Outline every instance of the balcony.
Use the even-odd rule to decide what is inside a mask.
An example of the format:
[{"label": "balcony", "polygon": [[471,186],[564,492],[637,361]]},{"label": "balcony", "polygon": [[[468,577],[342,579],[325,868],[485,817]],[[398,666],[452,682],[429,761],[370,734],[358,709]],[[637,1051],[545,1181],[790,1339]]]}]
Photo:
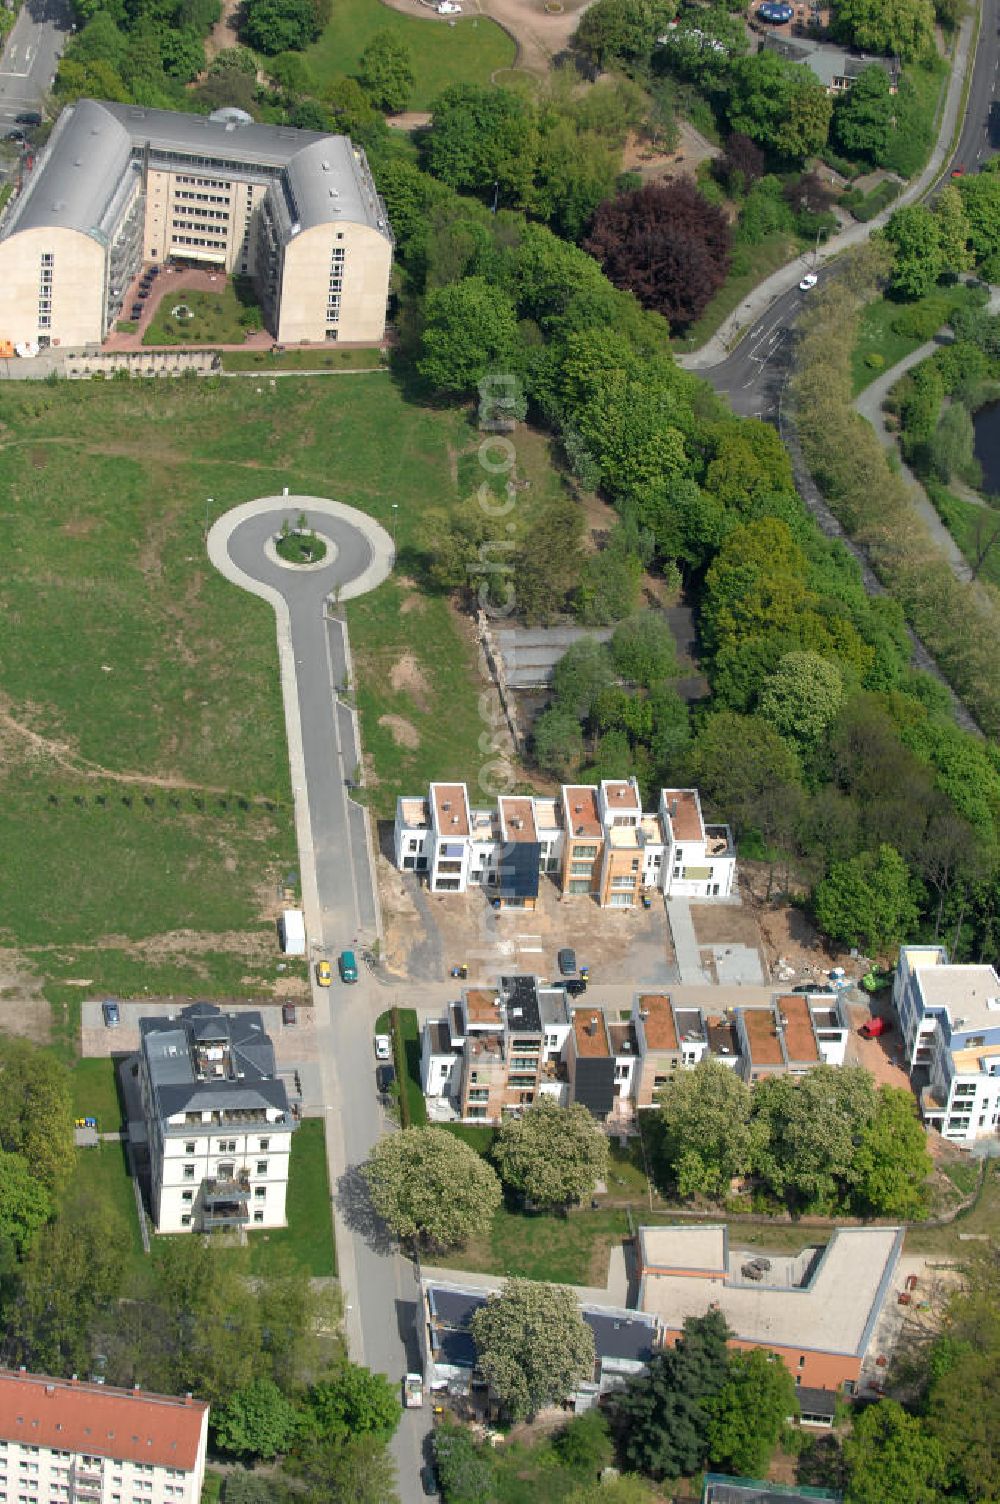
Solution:
[{"label": "balcony", "polygon": [[209,1178],[202,1182],[202,1198],[203,1204],[202,1221],[205,1228],[243,1225],[249,1221],[250,1212],[249,1201],[250,1186],[248,1173],[230,1178]]}]

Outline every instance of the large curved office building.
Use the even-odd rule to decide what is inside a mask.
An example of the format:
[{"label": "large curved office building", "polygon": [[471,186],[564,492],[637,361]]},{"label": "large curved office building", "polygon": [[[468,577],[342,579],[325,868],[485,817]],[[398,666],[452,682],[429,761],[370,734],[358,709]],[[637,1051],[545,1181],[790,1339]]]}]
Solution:
[{"label": "large curved office building", "polygon": [[392,258],[392,233],[363,152],[347,138],[252,122],[242,111],[222,110],[209,117],[82,99],[63,111],[19,198],[0,227],[0,340],[66,347],[101,342],[119,316],[128,287],[140,265],[182,261],[250,277],[257,288],[268,329],[280,342],[376,342],[383,336]]}]

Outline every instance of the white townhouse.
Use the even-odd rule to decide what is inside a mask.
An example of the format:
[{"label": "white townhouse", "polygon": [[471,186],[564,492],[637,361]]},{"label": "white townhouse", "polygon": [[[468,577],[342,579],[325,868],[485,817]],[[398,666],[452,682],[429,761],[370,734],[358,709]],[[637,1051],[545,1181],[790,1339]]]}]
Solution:
[{"label": "white townhouse", "polygon": [[954,1143],[967,1144],[996,1137],[1000,1131],[1000,976],[991,965],[950,964],[944,947],[932,945],[902,947],[893,986],[893,1001],[899,1018],[906,1066],[920,1083],[920,1104],[924,1121]]},{"label": "white townhouse", "polygon": [[0,1369],[0,1500],[5,1504],[155,1504],[200,1504],[205,1469],[209,1405],[190,1396],[179,1398],[27,1373]]},{"label": "white townhouse", "polygon": [[482,887],[497,907],[532,910],[537,904],[540,875],[548,875],[563,894],[591,895],[603,907],[632,908],[651,892],[704,899],[728,898],[735,888],[736,850],[728,825],[705,825],[697,789],[663,789],[655,812],[644,812],[636,778],[604,780],[598,785],[562,785],[558,797],[514,795],[500,796],[494,809],[472,808],[465,784],[431,783],[427,797],[399,797],[394,828],[394,859],[397,869],[423,875],[433,893],[465,893],[471,887]]},{"label": "white townhouse", "polygon": [[[291,1140],[298,1122],[290,1107],[284,1082],[277,1075],[273,1044],[257,1011],[224,1013],[216,1006],[201,1002],[184,1008],[177,1017],[141,1019],[137,1067],[149,1165],[151,1210],[158,1233],[208,1231],[218,1228],[272,1228],[285,1226]],[[129,1124],[134,1142],[136,1125]]]}]

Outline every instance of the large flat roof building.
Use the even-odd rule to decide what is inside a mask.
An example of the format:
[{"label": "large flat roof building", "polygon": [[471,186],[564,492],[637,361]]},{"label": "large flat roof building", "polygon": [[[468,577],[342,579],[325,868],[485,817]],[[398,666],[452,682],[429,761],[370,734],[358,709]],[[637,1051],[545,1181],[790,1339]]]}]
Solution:
[{"label": "large flat roof building", "polygon": [[126,290],[142,263],[189,262],[250,277],[257,287],[268,328],[282,342],[376,342],[383,336],[392,257],[392,233],[363,152],[346,137],[256,123],[239,110],[222,110],[203,116],[83,99],[63,111],[21,194],[0,228],[0,339],[43,345],[100,343],[120,315]]},{"label": "large flat roof building", "polygon": [[639,1307],[661,1321],[668,1341],[677,1340],[687,1317],[705,1315],[709,1309],[719,1309],[733,1333],[734,1347],[767,1349],[779,1354],[798,1384],[817,1388],[855,1391],[891,1286],[903,1243],[903,1228],[881,1226],[838,1228],[824,1247],[808,1248],[791,1257],[774,1254],[764,1259],[756,1252],[731,1248],[726,1226],[685,1225],[641,1228],[639,1234],[640,1283]]}]

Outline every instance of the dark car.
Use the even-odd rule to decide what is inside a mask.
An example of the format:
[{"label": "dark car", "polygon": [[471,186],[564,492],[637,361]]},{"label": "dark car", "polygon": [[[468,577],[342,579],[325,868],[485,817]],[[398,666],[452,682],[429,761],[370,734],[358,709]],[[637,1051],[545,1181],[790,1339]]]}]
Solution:
[{"label": "dark car", "polygon": [[109,1028],[116,1027],[120,1024],[120,1013],[119,1006],[115,1001],[107,1000],[102,1005],[103,1018],[105,1026]]},{"label": "dark car", "polygon": [[295,1026],[297,1019],[296,1004],[286,1002],[282,1007],[282,1020],[284,1025],[289,1026]]},{"label": "dark car", "polygon": [[836,992],[829,988],[821,985],[801,984],[791,988],[792,994],[803,994],[821,997],[836,997]]},{"label": "dark car", "polygon": [[559,950],[557,960],[559,971],[562,976],[569,976],[576,972],[577,966],[575,952],[572,948],[564,948]]},{"label": "dark car", "polygon": [[381,1064],[376,1067],[376,1087],[381,1096],[387,1096],[394,1084],[396,1079],[394,1066],[390,1064]]},{"label": "dark car", "polygon": [[36,111],[25,111],[18,114],[15,118],[17,125],[37,127],[42,125],[42,117],[40,113]]},{"label": "dark car", "polygon": [[432,1497],[437,1496],[439,1492],[439,1486],[435,1465],[428,1463],[421,1468],[420,1477],[421,1485],[425,1496]]},{"label": "dark car", "polygon": [[563,985],[568,996],[573,997],[577,997],[583,994],[587,989],[587,980],[582,978],[571,978],[565,981]]},{"label": "dark car", "polygon": [[23,130],[19,129],[12,129],[6,133],[5,138],[8,141],[23,144],[27,141]]},{"label": "dark car", "polygon": [[132,306],[130,315],[132,320],[136,320],[140,319],[144,311],[141,303],[136,303]]}]

